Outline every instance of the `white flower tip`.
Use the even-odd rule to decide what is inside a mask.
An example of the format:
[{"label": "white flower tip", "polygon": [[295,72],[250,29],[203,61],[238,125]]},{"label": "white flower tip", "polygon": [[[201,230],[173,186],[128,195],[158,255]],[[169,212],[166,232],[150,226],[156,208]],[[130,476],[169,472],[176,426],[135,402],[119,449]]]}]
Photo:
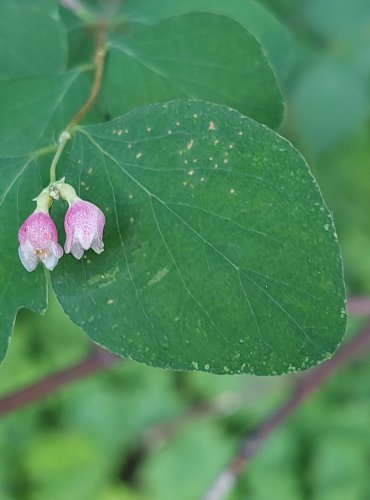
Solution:
[{"label": "white flower tip", "polygon": [[92,242],[91,248],[96,252],[94,253],[101,254],[104,250],[104,244],[102,240],[96,240]]},{"label": "white flower tip", "polygon": [[84,253],[84,250],[79,241],[74,241],[71,247],[71,252],[74,257],[79,260],[81,259]]},{"label": "white flower tip", "polygon": [[28,245],[30,245],[28,241],[23,245],[20,245],[18,251],[19,257],[22,264],[28,272],[31,272],[35,270],[38,264],[38,260],[36,256],[33,251],[29,251]]}]

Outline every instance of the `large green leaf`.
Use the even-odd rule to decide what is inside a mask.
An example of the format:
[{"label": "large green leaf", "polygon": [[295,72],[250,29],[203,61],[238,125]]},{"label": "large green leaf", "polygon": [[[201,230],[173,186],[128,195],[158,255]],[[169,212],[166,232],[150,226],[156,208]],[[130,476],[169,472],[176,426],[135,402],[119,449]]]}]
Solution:
[{"label": "large green leaf", "polygon": [[108,109],[113,117],[144,104],[167,101],[171,99],[188,97],[194,99],[203,99],[227,105],[255,119],[272,127],[277,127],[281,122],[283,111],[282,99],[275,77],[268,61],[261,47],[253,35],[235,21],[222,16],[206,13],[194,13],[165,20],[158,24],[133,33],[129,36],[112,39],[104,90]]},{"label": "large green leaf", "polygon": [[287,75],[290,55],[290,42],[289,35],[285,27],[261,4],[253,0],[178,0],[163,0],[159,2],[152,0],[128,0],[123,3],[122,11],[126,16],[128,24],[154,24],[166,18],[193,12],[209,12],[226,16],[238,22],[254,34],[263,46],[278,76],[282,79]]},{"label": "large green leaf", "polygon": [[40,178],[36,161],[25,158],[0,159],[0,175],[1,179],[0,196],[0,225],[2,233],[1,244],[0,273],[0,361],[4,358],[17,313],[21,307],[26,307],[40,313],[44,312],[47,306],[46,287],[44,273],[41,267],[32,274],[26,272],[20,263],[18,256],[18,248],[17,231],[22,222],[31,213],[34,204],[31,200],[41,189]]},{"label": "large green leaf", "polygon": [[[63,258],[52,275],[53,286],[66,313],[95,341],[120,354],[152,365],[176,369],[196,369],[219,373],[244,373],[271,374],[305,369],[329,357],[343,336],[346,320],[341,258],[331,217],[304,160],[288,142],[270,130],[226,107],[200,102],[181,101],[144,107],[106,124],[78,129],[68,158],[61,164],[60,173],[79,188],[80,196],[98,204],[106,212],[105,252],[100,256],[90,253],[80,262],[69,256]],[[65,208],[60,202],[55,213],[60,222]]]},{"label": "large green leaf", "polygon": [[67,46],[65,33],[63,27],[58,18],[58,2],[54,0],[0,0],[0,76],[18,76],[44,74],[52,74],[65,69],[67,57]]},{"label": "large green leaf", "polygon": [[56,140],[71,118],[81,106],[86,99],[89,88],[88,80],[83,71],[80,69],[57,75],[11,78],[0,81],[0,93],[2,100],[2,104],[0,108],[0,155],[13,157],[29,153],[34,148],[48,145]]}]

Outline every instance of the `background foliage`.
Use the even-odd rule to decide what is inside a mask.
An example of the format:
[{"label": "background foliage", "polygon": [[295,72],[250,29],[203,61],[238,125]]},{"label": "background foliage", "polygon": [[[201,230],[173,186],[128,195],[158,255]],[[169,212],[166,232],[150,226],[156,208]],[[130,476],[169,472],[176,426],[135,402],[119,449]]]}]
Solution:
[{"label": "background foliage", "polygon": [[[256,423],[282,400],[291,383],[289,376],[274,379],[239,376],[221,377],[204,374],[171,373],[130,363],[64,390],[38,405],[20,411],[3,419],[0,424],[0,497],[6,499],[40,499],[63,498],[108,500],[177,498],[186,500],[199,497],[230,454],[237,436],[249,425]],[[368,255],[370,234],[369,209],[370,190],[368,137],[369,133],[369,68],[366,52],[370,44],[367,27],[370,14],[368,2],[271,0],[265,2],[280,18],[290,31],[293,42],[291,71],[284,84],[284,95],[288,99],[287,116],[283,130],[308,156],[329,207],[334,213],[345,265],[346,282],[350,293],[370,293],[370,261]],[[331,499],[366,498],[370,490],[367,467],[370,449],[369,432],[369,369],[367,363],[356,363],[341,373],[298,411],[288,424],[279,430],[248,469],[231,498]],[[89,348],[85,337],[64,315],[52,296],[51,305],[44,319],[28,311],[20,314],[8,356],[0,370],[0,389],[5,393],[80,358]],[[222,417],[209,417],[190,423],[179,429],[171,440],[163,441],[147,431],[151,426],[182,413],[190,404],[221,395],[234,401],[236,411]],[[329,16],[321,16],[323,8],[328,9]]]}]

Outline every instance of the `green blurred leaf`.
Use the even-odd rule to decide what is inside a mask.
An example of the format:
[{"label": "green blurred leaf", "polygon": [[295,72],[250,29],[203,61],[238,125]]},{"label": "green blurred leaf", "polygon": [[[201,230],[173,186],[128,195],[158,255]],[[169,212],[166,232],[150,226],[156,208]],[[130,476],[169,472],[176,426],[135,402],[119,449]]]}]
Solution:
[{"label": "green blurred leaf", "polygon": [[58,14],[58,2],[54,0],[0,0],[0,77],[46,74],[51,74],[61,71],[65,68],[67,56],[67,46],[65,33]]},{"label": "green blurred leaf", "polygon": [[351,41],[368,39],[369,34],[370,12],[370,4],[368,0],[312,0],[303,4],[304,19],[310,24],[310,26],[323,36],[329,39],[340,41]]},{"label": "green blurred leaf", "polygon": [[253,33],[263,46],[275,71],[281,80],[287,76],[290,54],[290,38],[287,30],[268,9],[261,4],[253,0],[211,0],[163,0],[159,2],[152,0],[129,0],[124,2],[122,9],[127,18],[129,24],[136,23],[140,25],[155,24],[166,18],[196,12],[208,12],[225,16],[236,21]]},{"label": "green blurred leaf", "polygon": [[47,432],[44,439],[40,440],[27,450],[25,461],[26,474],[34,480],[34,487],[30,496],[30,500],[48,500],[52,498],[56,500],[62,500],[66,498],[81,499],[92,498],[97,488],[102,482],[102,475],[104,478],[104,456],[100,454],[95,442],[82,432],[77,433],[72,430],[61,432]]},{"label": "green blurred leaf", "polygon": [[[274,434],[251,462],[248,467],[242,474],[241,480],[236,486],[234,493],[230,496],[230,500],[237,500],[241,498],[248,498],[248,500],[272,499],[277,500],[303,500],[302,487],[304,471],[299,469],[299,449],[296,436],[293,429],[288,430],[281,428]],[[266,479],[266,474],[268,474],[268,482]]]},{"label": "green blurred leaf", "polygon": [[[127,363],[117,366],[98,380],[90,379],[81,384],[70,389],[65,401],[68,406],[64,419],[66,425],[71,426],[91,435],[98,443],[105,457],[124,460],[123,454],[129,452],[139,446],[148,428],[159,423],[173,418],[184,410],[184,405],[176,388],[171,372],[147,367],[134,363]],[[96,428],[101,429],[96,436]]]},{"label": "green blurred leaf", "polygon": [[151,500],[184,500],[200,498],[221,468],[225,466],[232,452],[232,444],[217,426],[209,423],[199,422],[189,427],[164,447],[148,457],[140,472],[140,478]]},{"label": "green blurred leaf", "polygon": [[368,133],[365,128],[362,134],[336,148],[328,154],[322,155],[317,160],[317,177],[326,201],[336,217],[336,227],[340,238],[341,248],[344,264],[346,286],[350,293],[370,293],[370,261],[369,257],[370,241],[370,224],[369,211],[370,189],[370,178],[369,174],[370,156]]},{"label": "green blurred leaf", "polygon": [[282,98],[274,75],[261,47],[253,35],[236,22],[221,16],[204,13],[198,13],[175,17],[133,33],[126,37],[117,37],[112,40],[105,83],[103,90],[109,113],[113,116],[122,114],[133,108],[146,104],[184,97],[195,99],[203,99],[227,105],[255,119],[272,127],[277,127],[282,120],[283,108]]},{"label": "green blurred leaf", "polygon": [[329,58],[325,58],[315,64],[304,73],[295,85],[292,97],[292,116],[295,128],[301,136],[303,143],[314,152],[322,152],[340,144],[343,139],[350,138],[360,131],[366,119],[369,108],[367,91],[363,81],[350,71],[349,67],[334,61]]},{"label": "green blurred leaf", "polygon": [[[124,356],[165,368],[208,370],[215,373],[245,373],[271,374],[308,368],[331,355],[342,338],[346,321],[341,261],[331,218],[305,162],[290,144],[273,132],[225,107],[201,102],[182,101],[145,107],[107,124],[78,129],[69,158],[63,164],[62,171],[69,182],[80,187],[80,194],[101,206],[107,215],[106,252],[101,256],[90,254],[81,263],[67,255],[52,274],[53,285],[64,310],[93,340]],[[64,210],[60,204],[55,214],[60,221]]]},{"label": "green blurred leaf", "polygon": [[368,493],[367,485],[368,475],[367,459],[368,449],[362,445],[361,440],[354,440],[347,436],[337,432],[334,436],[323,437],[320,441],[316,443],[315,452],[312,458],[312,469],[311,473],[312,489],[312,498],[315,500],[346,500],[350,498],[366,498]]}]

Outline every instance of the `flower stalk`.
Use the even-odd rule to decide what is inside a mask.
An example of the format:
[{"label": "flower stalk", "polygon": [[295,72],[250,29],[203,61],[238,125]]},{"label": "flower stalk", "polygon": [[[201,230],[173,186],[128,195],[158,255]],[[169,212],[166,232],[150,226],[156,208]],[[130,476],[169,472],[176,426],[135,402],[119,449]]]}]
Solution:
[{"label": "flower stalk", "polygon": [[56,169],[58,162],[67,143],[70,138],[71,140],[71,135],[69,131],[65,129],[60,136],[59,141],[58,147],[50,167],[50,184],[56,182]]},{"label": "flower stalk", "polygon": [[[95,74],[91,89],[90,94],[83,106],[74,116],[64,131],[61,133],[50,168],[50,182],[33,201],[36,201],[36,209],[23,223],[18,233],[19,247],[19,258],[28,272],[35,270],[39,262],[43,263],[47,269],[53,270],[63,254],[63,249],[58,243],[58,236],[56,227],[48,212],[54,201],[61,199],[67,201],[69,206],[65,218],[64,225],[66,233],[65,252],[70,253],[80,260],[85,250],[92,248],[96,253],[100,253],[104,250],[103,237],[105,217],[102,211],[95,205],[78,197],[74,188],[65,182],[64,178],[57,181],[56,173],[58,163],[67,143],[71,139],[74,127],[82,120],[95,102],[101,87],[105,56],[105,39],[106,27],[104,23],[97,25],[96,47],[94,59]],[[49,152],[50,148],[46,148],[45,152]],[[65,2],[71,4],[74,2]]]}]

